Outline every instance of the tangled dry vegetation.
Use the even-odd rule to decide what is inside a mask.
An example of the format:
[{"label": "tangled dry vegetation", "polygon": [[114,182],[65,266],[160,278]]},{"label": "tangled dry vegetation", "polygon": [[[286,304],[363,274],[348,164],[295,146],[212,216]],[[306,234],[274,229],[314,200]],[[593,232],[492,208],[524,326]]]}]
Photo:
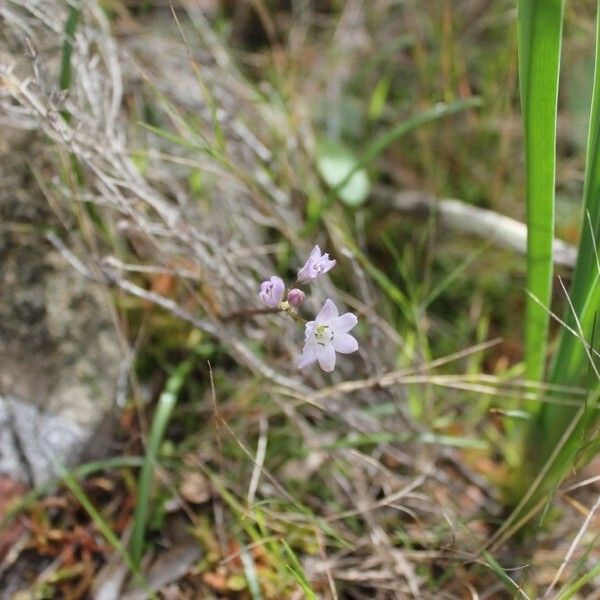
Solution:
[{"label": "tangled dry vegetation", "polygon": [[[270,64],[238,64],[198,2],[190,1],[137,18],[115,2],[111,17],[95,2],[86,3],[73,35],[69,86],[60,89],[64,30],[70,6],[56,0],[9,0],[1,4],[0,121],[5,130],[28,132],[22,157],[61,224],[40,232],[40,242],[54,248],[82,278],[107,286],[115,300],[115,318],[131,365],[143,354],[154,367],[196,356],[187,395],[160,478],[165,489],[154,501],[168,505],[169,520],[183,512],[189,532],[175,543],[158,523],[145,564],[149,582],[166,597],[300,598],[300,585],[284,566],[285,554],[278,543],[287,540],[317,596],[325,598],[500,598],[506,586],[482,550],[501,516],[500,496],[485,475],[501,476],[477,430],[467,431],[461,422],[465,394],[478,392],[471,380],[460,375],[493,341],[432,361],[419,336],[408,345],[396,328],[379,273],[360,250],[361,217],[334,203],[320,211],[328,195],[313,166],[318,132],[313,98],[336,97],[354,70],[374,53],[378,39],[394,37],[393,2],[379,2],[367,12],[366,4],[353,1],[316,28],[334,40],[311,56],[301,50],[316,17],[310,7],[298,8],[287,31],[288,47]],[[361,350],[327,378],[316,370],[299,374],[293,363],[302,339],[295,324],[277,316],[239,317],[256,303],[257,282],[280,269],[296,270],[315,241],[339,259],[338,273],[317,285],[312,311],[327,297],[335,298],[360,315]],[[33,561],[35,575],[61,598],[60,586],[76,581],[81,598],[95,585],[97,598],[131,596],[98,596],[98,581],[112,581],[116,550],[80,536],[77,543],[90,549],[92,572],[51,584],[49,574],[67,564],[63,553],[51,564]],[[146,428],[144,405],[164,380],[132,369],[129,394],[136,399],[142,426],[130,426],[123,453],[132,452]],[[197,552],[185,554],[184,569],[165,579],[153,579],[151,568],[178,543],[187,548],[191,540]],[[129,515],[131,500],[119,475],[110,484],[90,483],[114,490],[112,508],[99,507],[114,517],[114,501]],[[497,563],[520,568],[514,549],[494,548]],[[257,84],[247,72],[274,71]],[[276,37],[276,26],[266,17],[266,36]],[[127,522],[113,526],[126,542]],[[29,527],[26,545],[31,551],[36,530]],[[102,537],[89,520],[86,525],[95,541]],[[547,583],[550,576],[542,569],[533,577]],[[148,351],[149,345],[163,342],[167,350]],[[248,573],[257,573],[260,590],[253,587]],[[427,419],[428,410],[437,415],[436,425]],[[71,526],[81,518],[62,515]]]}]

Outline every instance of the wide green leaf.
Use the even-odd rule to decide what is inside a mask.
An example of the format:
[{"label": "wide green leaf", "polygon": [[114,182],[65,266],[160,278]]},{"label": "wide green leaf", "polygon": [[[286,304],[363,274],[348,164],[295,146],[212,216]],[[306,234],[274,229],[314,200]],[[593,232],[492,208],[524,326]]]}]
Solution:
[{"label": "wide green leaf", "polygon": [[370,184],[366,169],[358,167],[358,159],[351,150],[341,143],[326,139],[319,142],[317,161],[317,166],[321,175],[330,188],[336,191],[341,201],[350,206],[359,206],[367,199],[370,189]]}]

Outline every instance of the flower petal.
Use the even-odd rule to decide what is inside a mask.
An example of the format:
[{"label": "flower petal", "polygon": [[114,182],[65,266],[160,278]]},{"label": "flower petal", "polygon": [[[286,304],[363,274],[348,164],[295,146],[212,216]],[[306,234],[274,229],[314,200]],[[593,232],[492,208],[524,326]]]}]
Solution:
[{"label": "flower petal", "polygon": [[321,255],[320,249],[318,245],[315,245],[305,263],[302,267],[297,274],[297,280],[301,283],[307,283],[316,277],[312,270],[312,265],[320,259]]},{"label": "flower petal", "polygon": [[336,334],[332,341],[333,346],[334,350],[340,353],[344,354],[348,354],[354,352],[358,349],[358,341],[351,335],[347,333],[336,333]]},{"label": "flower petal", "polygon": [[336,356],[334,348],[331,344],[327,344],[318,346],[317,354],[317,358],[320,366],[323,370],[327,372],[331,372],[334,370],[336,361]]},{"label": "flower petal", "polygon": [[315,319],[318,324],[328,324],[334,319],[338,317],[338,310],[334,303],[331,299],[327,299],[324,304],[320,311]]},{"label": "flower petal", "polygon": [[318,349],[320,348],[314,340],[309,340],[304,346],[302,353],[298,359],[297,366],[301,369],[317,361],[318,357]]},{"label": "flower petal", "polygon": [[285,290],[285,283],[280,277],[276,276],[271,276],[271,282],[273,285],[273,294],[278,300],[279,303],[282,298],[283,294]]},{"label": "flower petal", "polygon": [[305,339],[308,343],[309,338],[313,337],[314,335],[315,330],[316,326],[316,321],[310,321],[306,323],[305,328]]},{"label": "flower petal", "polygon": [[325,273],[329,271],[335,266],[337,262],[336,259],[331,259],[331,260],[328,258],[329,254],[326,254],[327,259],[325,263],[324,262],[324,267],[322,273]]},{"label": "flower petal", "polygon": [[297,276],[297,281],[300,283],[308,283],[311,279],[309,264],[306,264],[298,271]]},{"label": "flower petal", "polygon": [[358,321],[357,316],[349,312],[339,316],[334,324],[334,328],[337,333],[346,333],[355,327]]}]

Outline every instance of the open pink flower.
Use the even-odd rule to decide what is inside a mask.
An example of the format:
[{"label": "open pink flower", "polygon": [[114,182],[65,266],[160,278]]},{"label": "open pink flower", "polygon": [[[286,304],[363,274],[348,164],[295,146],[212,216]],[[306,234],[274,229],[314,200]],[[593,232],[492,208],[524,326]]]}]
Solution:
[{"label": "open pink flower", "polygon": [[298,368],[303,368],[317,361],[322,369],[327,372],[333,371],[336,361],[336,352],[344,354],[352,353],[358,349],[358,341],[348,333],[358,322],[357,316],[349,312],[339,316],[337,308],[331,299],[327,299],[314,321],[307,322],[305,332],[305,343],[298,364]]},{"label": "open pink flower", "polygon": [[259,297],[262,302],[266,305],[273,308],[278,306],[282,299],[285,289],[285,285],[283,281],[280,277],[274,275],[268,280],[262,282],[260,286]]},{"label": "open pink flower", "polygon": [[304,266],[298,271],[297,278],[300,283],[306,283],[316,278],[332,269],[336,265],[336,260],[331,260],[328,253],[322,254],[318,245],[316,245],[311,252]]}]

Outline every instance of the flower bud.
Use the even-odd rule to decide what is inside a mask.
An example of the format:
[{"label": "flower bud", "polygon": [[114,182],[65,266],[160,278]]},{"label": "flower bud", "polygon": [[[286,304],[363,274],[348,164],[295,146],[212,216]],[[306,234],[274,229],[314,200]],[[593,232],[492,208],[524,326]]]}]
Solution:
[{"label": "flower bud", "polygon": [[281,300],[285,289],[285,285],[282,279],[277,276],[273,276],[268,280],[264,281],[260,285],[259,297],[262,302],[269,307],[273,308],[277,307]]},{"label": "flower bud", "polygon": [[305,294],[301,289],[293,288],[288,292],[287,296],[287,300],[291,306],[296,308],[302,305],[305,299]]}]

